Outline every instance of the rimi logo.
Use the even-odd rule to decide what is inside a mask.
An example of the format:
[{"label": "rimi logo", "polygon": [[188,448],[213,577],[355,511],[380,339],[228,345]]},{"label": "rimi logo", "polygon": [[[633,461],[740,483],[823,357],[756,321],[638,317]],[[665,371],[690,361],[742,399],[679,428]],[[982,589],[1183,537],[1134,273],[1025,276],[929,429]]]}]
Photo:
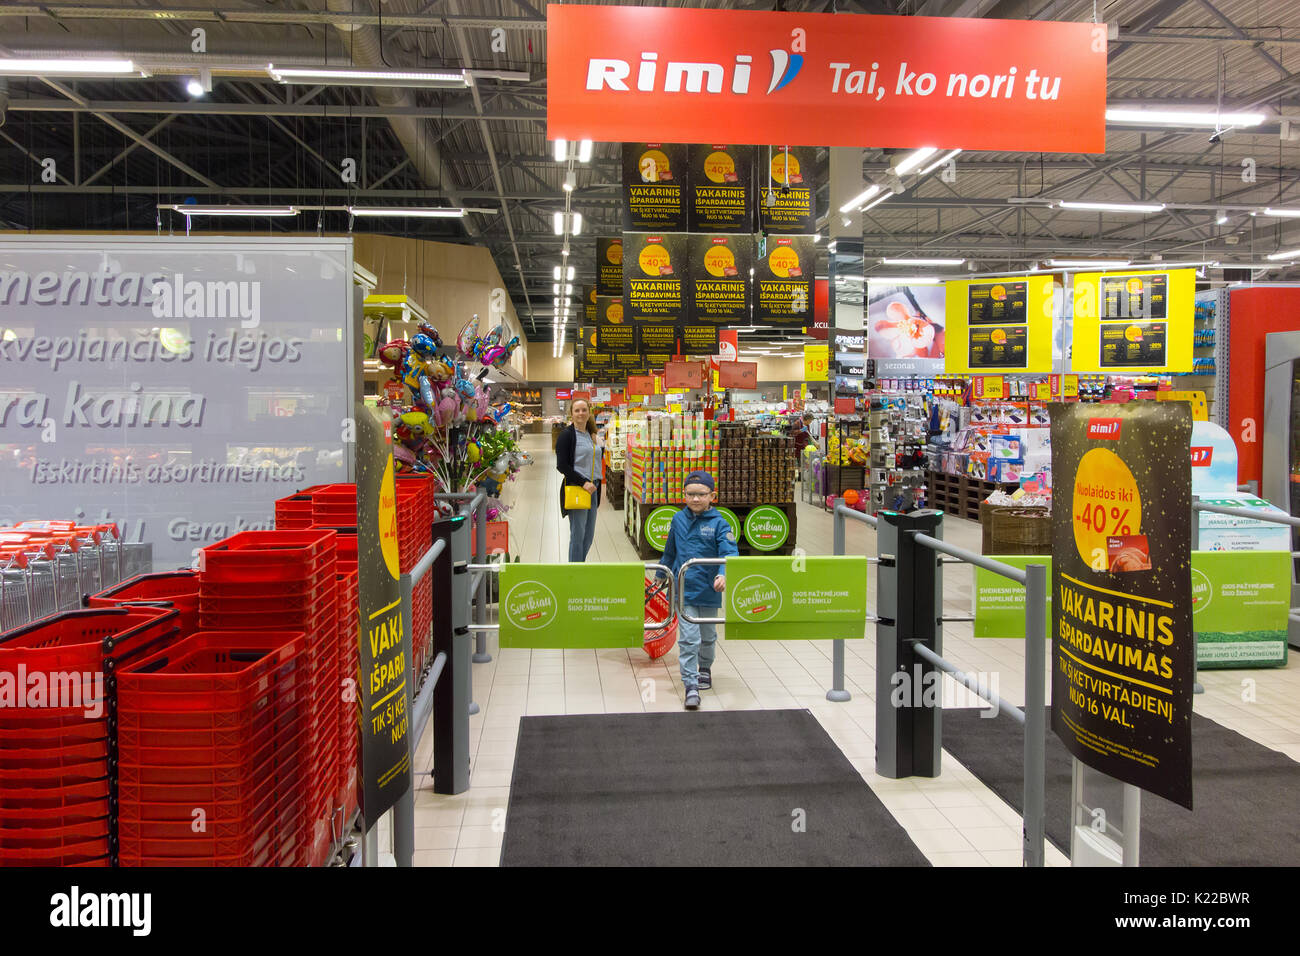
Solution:
[{"label": "rimi logo", "polygon": [[[666,61],[661,74],[658,52],[646,51],[641,53],[634,87],[638,92],[693,93],[721,94],[730,74],[729,92],[744,96],[750,92],[754,56],[747,54],[737,54],[732,64],[708,62]],[[632,72],[632,63],[618,58],[589,58],[585,89],[592,91],[608,90],[630,92],[628,81]],[[771,62],[771,73],[766,93],[771,94],[787,86],[799,75],[804,61],[802,53],[771,48],[769,55]]]},{"label": "rimi logo", "polygon": [[1089,418],[1086,435],[1089,440],[1098,439],[1117,440],[1120,436],[1122,419],[1118,418]]}]

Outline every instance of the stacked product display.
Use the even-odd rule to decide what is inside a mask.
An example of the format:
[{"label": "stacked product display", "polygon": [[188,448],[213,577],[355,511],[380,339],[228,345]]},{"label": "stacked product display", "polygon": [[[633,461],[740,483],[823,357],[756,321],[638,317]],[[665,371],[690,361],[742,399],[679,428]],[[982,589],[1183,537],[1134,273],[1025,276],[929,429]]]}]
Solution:
[{"label": "stacked product display", "polygon": [[923,447],[928,433],[928,417],[924,395],[916,392],[878,392],[869,393],[868,426],[870,449],[866,488],[869,494],[867,509],[873,513],[881,510],[910,511],[925,506],[926,494]]},{"label": "stacked product display", "polygon": [[744,426],[723,424],[717,427],[717,469],[714,473],[719,502],[724,504],[785,503],[794,502],[794,484],[797,462],[794,440],[790,438],[755,434]]},{"label": "stacked product display", "polygon": [[695,470],[704,470],[716,476],[718,469],[718,424],[704,419],[702,414],[680,414],[654,415],[632,420],[637,424],[627,432],[626,442],[627,470],[626,486],[629,493],[641,503],[659,502],[684,504],[682,484],[685,477]]}]

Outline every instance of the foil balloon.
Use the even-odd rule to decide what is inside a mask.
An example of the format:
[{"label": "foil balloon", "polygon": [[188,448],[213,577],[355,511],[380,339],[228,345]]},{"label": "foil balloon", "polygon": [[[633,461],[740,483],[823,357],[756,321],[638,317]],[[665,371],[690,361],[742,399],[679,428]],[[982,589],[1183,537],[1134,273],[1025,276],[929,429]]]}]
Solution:
[{"label": "foil balloon", "polygon": [[498,347],[504,335],[505,330],[503,324],[497,324],[488,334],[477,339],[474,344],[474,353],[475,357],[486,364],[490,364],[484,354]]},{"label": "foil balloon", "polygon": [[467,359],[475,359],[475,342],[477,338],[480,322],[478,314],[474,314],[471,320],[467,322],[461,330],[457,338],[457,347],[460,355]]},{"label": "foil balloon", "polygon": [[500,424],[511,411],[512,407],[511,403],[507,402],[494,409],[491,416],[493,421]]},{"label": "foil balloon", "polygon": [[468,378],[468,374],[463,364],[458,363],[455,370],[455,376],[453,382],[454,388],[459,394],[468,399],[474,398],[476,392],[477,386]]},{"label": "foil balloon", "polygon": [[421,321],[418,325],[418,331],[431,339],[439,350],[443,348],[444,344],[441,339],[439,332],[425,321]]}]

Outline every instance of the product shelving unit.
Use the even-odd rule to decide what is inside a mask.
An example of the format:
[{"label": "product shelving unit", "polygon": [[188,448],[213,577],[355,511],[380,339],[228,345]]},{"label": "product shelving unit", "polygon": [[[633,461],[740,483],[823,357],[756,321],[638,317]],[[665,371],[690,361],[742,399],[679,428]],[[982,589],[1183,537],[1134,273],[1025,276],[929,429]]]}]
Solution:
[{"label": "product shelving unit", "polygon": [[946,472],[930,470],[926,472],[928,507],[959,517],[975,521],[980,521],[979,504],[996,491],[1011,492],[1020,486],[1018,482],[994,482],[963,475],[950,474]]}]

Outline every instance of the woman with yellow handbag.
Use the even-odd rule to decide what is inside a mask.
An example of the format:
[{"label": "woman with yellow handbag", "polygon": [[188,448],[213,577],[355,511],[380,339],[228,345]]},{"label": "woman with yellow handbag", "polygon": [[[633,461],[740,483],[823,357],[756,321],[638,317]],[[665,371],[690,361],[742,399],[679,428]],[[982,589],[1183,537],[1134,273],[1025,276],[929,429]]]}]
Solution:
[{"label": "woman with yellow handbag", "polygon": [[569,562],[584,562],[593,542],[600,495],[600,472],[603,450],[597,438],[597,429],[586,400],[578,399],[571,403],[571,416],[572,424],[561,432],[556,445],[557,469],[563,477],[561,489],[561,513],[570,519]]}]

